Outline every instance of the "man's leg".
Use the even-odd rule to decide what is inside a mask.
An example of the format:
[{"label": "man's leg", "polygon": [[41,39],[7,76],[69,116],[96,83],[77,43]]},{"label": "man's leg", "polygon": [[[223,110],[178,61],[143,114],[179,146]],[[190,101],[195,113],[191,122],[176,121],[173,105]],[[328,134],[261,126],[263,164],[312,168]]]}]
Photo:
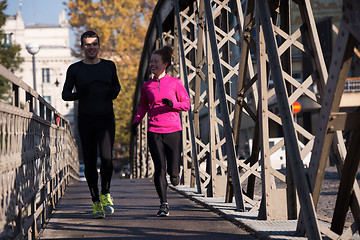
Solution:
[{"label": "man's leg", "polygon": [[103,123],[103,129],[99,130],[98,135],[101,164],[100,170],[101,178],[101,193],[106,194],[110,192],[111,178],[112,178],[113,170],[112,153],[114,141],[115,133],[115,125],[114,118],[112,117],[109,119],[108,117]]},{"label": "man's leg", "polygon": [[93,202],[100,201],[99,196],[98,183],[97,160],[97,141],[96,134],[93,130],[93,127],[83,118],[79,114],[79,133],[81,141],[83,156],[85,170],[84,171],[85,175],[89,188]]},{"label": "man's leg", "polygon": [[101,177],[101,191],[100,198],[102,202],[104,211],[108,214],[114,213],[114,208],[113,199],[110,194],[111,179],[113,172],[112,151],[114,142],[115,132],[115,126],[114,117],[112,116],[104,119],[101,124],[102,124],[101,128],[98,133],[99,147],[101,163],[100,171]]}]

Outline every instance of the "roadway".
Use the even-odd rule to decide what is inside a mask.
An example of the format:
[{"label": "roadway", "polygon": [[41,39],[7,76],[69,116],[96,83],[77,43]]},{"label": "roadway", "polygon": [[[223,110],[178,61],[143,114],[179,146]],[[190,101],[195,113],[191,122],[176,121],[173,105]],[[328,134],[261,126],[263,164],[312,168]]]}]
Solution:
[{"label": "roadway", "polygon": [[106,219],[93,219],[91,215],[92,211],[92,206],[89,193],[86,182],[75,182],[69,186],[64,197],[60,201],[45,228],[40,235],[40,240],[56,239],[67,240],[90,239],[94,240],[115,239],[155,239],[159,240],[164,239],[225,239],[229,240],[236,239],[257,239],[255,235],[247,232],[245,230],[208,209],[173,190],[169,188],[168,193],[168,200],[170,207],[170,217],[156,217],[156,213],[158,209],[159,201],[153,183],[151,179],[113,179],[111,193],[114,199],[115,209],[115,213],[111,215],[107,215]]}]

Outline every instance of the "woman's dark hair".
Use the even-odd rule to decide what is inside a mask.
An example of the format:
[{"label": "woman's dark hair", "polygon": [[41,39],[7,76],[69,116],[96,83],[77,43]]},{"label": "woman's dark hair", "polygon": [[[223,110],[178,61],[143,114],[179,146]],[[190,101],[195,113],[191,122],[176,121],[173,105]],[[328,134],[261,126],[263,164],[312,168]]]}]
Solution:
[{"label": "woman's dark hair", "polygon": [[170,65],[171,67],[171,60],[173,56],[174,51],[172,47],[170,46],[165,46],[161,48],[154,51],[153,54],[157,54],[161,56],[161,58],[164,63],[166,62],[168,63],[167,67],[168,69]]},{"label": "woman's dark hair", "polygon": [[94,38],[96,37],[98,41],[99,46],[100,44],[100,40],[98,34],[96,32],[89,30],[91,31],[88,31],[84,32],[81,36],[81,46],[85,45],[84,44],[84,39],[87,38]]}]

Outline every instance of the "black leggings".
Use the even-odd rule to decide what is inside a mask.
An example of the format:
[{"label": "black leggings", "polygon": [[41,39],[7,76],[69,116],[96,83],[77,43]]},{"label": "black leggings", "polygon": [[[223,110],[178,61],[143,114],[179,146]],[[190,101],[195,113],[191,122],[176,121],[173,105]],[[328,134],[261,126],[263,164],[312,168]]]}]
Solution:
[{"label": "black leggings", "polygon": [[99,148],[99,154],[101,161],[100,169],[101,183],[101,193],[105,194],[110,192],[110,185],[113,172],[112,152],[115,134],[115,126],[114,115],[110,114],[105,116],[92,116],[79,114],[78,121],[78,126],[82,147],[85,170],[85,177],[87,181],[93,202],[100,201],[99,197],[97,164],[98,150]]},{"label": "black leggings", "polygon": [[148,132],[148,142],[149,148],[152,158],[155,167],[154,178],[155,187],[161,203],[167,202],[167,197],[166,190],[168,185],[166,178],[166,172],[172,177],[178,177],[180,169],[181,149],[181,131],[177,132],[169,133],[158,133]]}]

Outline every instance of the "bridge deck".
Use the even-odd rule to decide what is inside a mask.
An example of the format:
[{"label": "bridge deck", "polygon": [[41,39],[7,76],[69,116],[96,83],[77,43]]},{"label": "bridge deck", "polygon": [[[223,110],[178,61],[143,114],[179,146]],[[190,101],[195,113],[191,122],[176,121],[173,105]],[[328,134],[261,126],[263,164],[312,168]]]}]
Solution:
[{"label": "bridge deck", "polygon": [[106,217],[105,219],[92,219],[92,206],[86,182],[78,182],[71,185],[67,190],[66,194],[61,200],[45,229],[41,234],[41,240],[52,239],[154,239],[252,239],[256,238],[218,215],[201,206],[170,189],[168,192],[168,199],[170,206],[170,216],[165,218],[160,218],[155,215],[158,208],[159,202],[153,183],[150,179],[113,179],[111,190],[115,205],[115,213]]}]

